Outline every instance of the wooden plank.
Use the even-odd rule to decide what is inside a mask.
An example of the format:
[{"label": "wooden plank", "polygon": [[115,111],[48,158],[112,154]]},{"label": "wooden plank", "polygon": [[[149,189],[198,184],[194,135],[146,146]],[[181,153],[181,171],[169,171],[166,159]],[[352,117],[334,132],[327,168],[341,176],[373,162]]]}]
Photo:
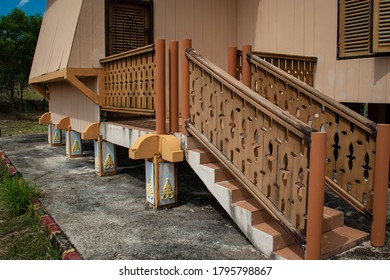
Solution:
[{"label": "wooden plank", "polygon": [[359,70],[360,64],[358,60],[349,60],[345,63],[347,63],[347,92],[347,97],[346,95],[347,100],[353,102],[359,99],[359,83],[357,82],[359,78]]},{"label": "wooden plank", "polygon": [[305,29],[304,46],[304,54],[307,55],[314,55],[315,35],[315,1],[309,0],[305,0],[304,15],[305,22],[305,26],[304,31]]}]

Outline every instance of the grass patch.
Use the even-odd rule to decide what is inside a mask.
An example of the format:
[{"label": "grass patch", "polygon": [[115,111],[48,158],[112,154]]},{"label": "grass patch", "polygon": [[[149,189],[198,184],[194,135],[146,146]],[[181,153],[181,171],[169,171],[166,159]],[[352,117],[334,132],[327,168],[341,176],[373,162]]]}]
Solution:
[{"label": "grass patch", "polygon": [[31,184],[22,178],[11,178],[8,174],[6,168],[2,162],[0,162],[0,259],[15,260],[57,260],[61,257],[59,251],[51,246],[50,241],[46,234],[41,231],[38,219],[34,214],[32,207],[31,200],[37,198],[41,195],[41,191]]},{"label": "grass patch", "polygon": [[39,117],[44,113],[42,112],[36,112],[34,113],[29,113],[21,114],[21,119],[18,120],[9,115],[1,115],[0,120],[1,136],[23,135],[30,134],[38,134],[47,133],[47,125],[40,125],[38,121],[39,121]]}]

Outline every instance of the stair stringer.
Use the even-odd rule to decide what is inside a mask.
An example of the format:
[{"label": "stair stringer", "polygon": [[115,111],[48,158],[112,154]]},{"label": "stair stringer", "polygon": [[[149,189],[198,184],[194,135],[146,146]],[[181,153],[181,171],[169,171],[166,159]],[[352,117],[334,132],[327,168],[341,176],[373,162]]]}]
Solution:
[{"label": "stair stringer", "polygon": [[[200,154],[192,150],[187,150],[186,155],[186,160],[208,189],[224,209],[231,217],[240,229],[257,249],[267,256],[270,257],[275,250],[283,248],[278,242],[275,242],[274,237],[266,232],[259,230],[254,227],[253,212],[240,206],[236,203],[232,203],[232,191],[218,184],[222,182],[216,182],[214,169],[207,166],[207,164],[202,164],[200,158]],[[264,222],[271,220],[275,220],[269,216]],[[289,241],[285,246],[292,244]],[[253,211],[260,211],[258,208]],[[280,247],[276,248],[275,249],[275,245]],[[284,231],[281,235],[285,233]]]}]

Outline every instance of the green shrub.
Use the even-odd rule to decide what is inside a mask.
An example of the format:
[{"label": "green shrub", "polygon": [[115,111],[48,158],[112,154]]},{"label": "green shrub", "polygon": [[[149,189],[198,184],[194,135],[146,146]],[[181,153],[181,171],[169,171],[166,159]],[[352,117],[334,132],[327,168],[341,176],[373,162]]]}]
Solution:
[{"label": "green shrub", "polygon": [[41,191],[22,178],[13,177],[5,176],[0,184],[0,200],[1,208],[10,216],[14,217],[26,213],[33,199],[37,198],[41,195]]}]

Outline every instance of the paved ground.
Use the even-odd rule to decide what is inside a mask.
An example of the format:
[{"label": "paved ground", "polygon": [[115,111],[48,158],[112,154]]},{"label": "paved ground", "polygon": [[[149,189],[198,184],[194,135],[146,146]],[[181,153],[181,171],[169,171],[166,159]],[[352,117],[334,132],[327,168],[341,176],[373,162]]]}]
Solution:
[{"label": "paved ground", "polygon": [[179,207],[167,210],[155,211],[145,205],[144,161],[131,161],[127,156],[127,150],[118,149],[119,167],[119,174],[111,177],[97,177],[93,170],[93,143],[85,143],[85,157],[78,159],[66,159],[65,154],[65,147],[48,147],[46,135],[32,135],[28,136],[0,137],[0,146],[6,153],[23,176],[37,184],[46,195],[40,200],[84,259],[246,259],[262,259],[266,258],[251,245],[188,166],[184,164],[178,165],[179,179]]}]

